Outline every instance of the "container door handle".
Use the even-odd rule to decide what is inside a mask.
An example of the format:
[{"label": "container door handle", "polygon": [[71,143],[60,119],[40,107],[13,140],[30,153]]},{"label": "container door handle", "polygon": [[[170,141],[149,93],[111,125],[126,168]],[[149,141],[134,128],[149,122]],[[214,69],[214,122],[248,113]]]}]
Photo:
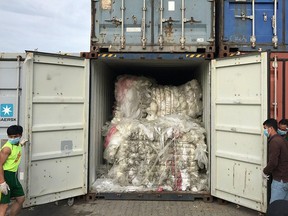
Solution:
[{"label": "container door handle", "polygon": [[109,22],[111,22],[117,26],[118,26],[122,23],[122,19],[116,18],[118,17],[114,17],[108,20],[107,19],[104,21]]},{"label": "container door handle", "polygon": [[168,23],[170,25],[174,24],[172,23],[175,22],[179,22],[179,20],[174,20],[172,19],[174,18],[170,17],[167,19],[162,19],[162,23]]},{"label": "container door handle", "polygon": [[147,9],[146,4],[146,0],[143,0],[143,5],[142,12],[143,10],[142,25],[142,36],[141,40],[142,44],[142,49],[146,49],[147,38],[146,37],[146,13]]},{"label": "container door handle", "polygon": [[236,18],[240,18],[244,21],[247,19],[253,20],[253,15],[249,15],[251,16],[245,14],[244,12],[241,12],[241,15],[235,15]]},{"label": "container door handle", "polygon": [[277,0],[274,0],[274,14],[272,18],[272,22],[273,34],[272,40],[273,46],[275,49],[278,47],[278,43],[277,28]]}]

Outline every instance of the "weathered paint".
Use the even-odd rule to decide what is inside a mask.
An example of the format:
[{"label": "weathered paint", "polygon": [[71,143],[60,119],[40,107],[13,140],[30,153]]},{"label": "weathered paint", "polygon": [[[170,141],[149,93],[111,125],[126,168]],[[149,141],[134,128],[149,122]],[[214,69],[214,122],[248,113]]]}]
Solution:
[{"label": "weathered paint", "polygon": [[149,0],[124,0],[118,1],[105,0],[101,1],[92,1],[91,43],[91,52],[167,52],[185,52],[210,53],[209,58],[212,58],[215,51],[215,1],[210,1],[196,0],[192,1],[184,0],[180,1],[162,0],[155,1]]},{"label": "weathered paint", "polygon": [[[219,23],[219,28],[217,34],[219,34],[218,42],[220,51],[219,52],[220,57],[224,57],[229,56],[229,53],[239,51],[243,52],[260,50],[263,51],[271,50],[275,51],[280,50],[288,50],[287,43],[288,43],[287,36],[287,28],[284,23],[287,23],[287,3],[283,0],[277,0],[276,11],[275,10],[275,0],[252,0],[242,1],[220,0],[218,5],[219,9],[218,11]],[[277,15],[274,17],[275,11]],[[253,35],[253,28],[255,33]],[[255,3],[253,8],[253,2]],[[254,22],[254,28],[253,27]]]},{"label": "weathered paint", "polygon": [[[277,119],[278,121],[284,118],[288,119],[288,53],[286,52],[274,52],[270,53],[270,64],[269,62],[270,69],[270,74],[269,72],[270,79],[270,87],[269,114],[272,119],[273,118]],[[275,80],[275,69],[276,71],[276,83]],[[275,93],[275,83],[276,85],[276,96]],[[276,60],[275,62],[275,58],[276,56]]]}]

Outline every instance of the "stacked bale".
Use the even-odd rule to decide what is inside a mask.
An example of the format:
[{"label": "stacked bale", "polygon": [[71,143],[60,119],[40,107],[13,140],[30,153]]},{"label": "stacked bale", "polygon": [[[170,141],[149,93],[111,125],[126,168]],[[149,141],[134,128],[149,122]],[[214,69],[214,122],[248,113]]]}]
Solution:
[{"label": "stacked bale", "polygon": [[[105,135],[106,135],[104,157],[111,166],[107,175],[103,177],[104,179],[111,180],[122,187],[126,188],[130,187],[153,190],[182,191],[193,191],[195,192],[207,189],[207,177],[205,173],[200,174],[199,170],[207,168],[207,147],[205,143],[205,129],[201,126],[202,102],[202,92],[200,86],[195,79],[179,87],[171,86],[157,86],[153,80],[142,77],[123,76],[118,79],[115,90],[116,100],[116,108],[115,115],[112,121],[107,124]],[[104,183],[102,178],[96,186],[97,190],[103,191],[112,190],[98,184]]]}]

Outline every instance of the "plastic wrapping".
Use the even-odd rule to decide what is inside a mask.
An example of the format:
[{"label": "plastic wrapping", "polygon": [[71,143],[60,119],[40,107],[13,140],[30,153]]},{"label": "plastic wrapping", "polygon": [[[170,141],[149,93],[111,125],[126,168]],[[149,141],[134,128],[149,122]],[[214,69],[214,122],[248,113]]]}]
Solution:
[{"label": "plastic wrapping", "polygon": [[116,123],[123,118],[130,118],[137,119],[141,118],[146,115],[146,110],[150,103],[150,88],[154,82],[153,80],[144,77],[140,77],[127,75],[122,75],[124,76],[119,76],[117,81],[115,85],[115,95],[116,103],[115,116],[112,122]]},{"label": "plastic wrapping", "polygon": [[[207,147],[205,143],[205,129],[198,123],[200,122],[184,115],[169,115],[152,121],[131,119],[124,119],[116,126],[117,132],[112,135],[109,144],[104,152],[104,158],[109,162],[113,164],[106,177],[121,186],[124,191],[130,186],[149,188],[151,190],[161,189],[173,191],[192,191],[196,192],[206,188],[200,184],[199,169],[206,167],[204,156],[207,158]],[[102,190],[106,191],[105,185],[99,186]],[[196,153],[201,156],[197,160]]]},{"label": "plastic wrapping", "polygon": [[147,190],[158,191],[188,191],[199,192],[208,188],[208,180],[206,170],[208,165],[207,146],[205,143],[205,138],[206,130],[201,126],[202,104],[202,91],[199,83],[195,80],[190,81],[183,85],[178,87],[174,86],[159,86],[155,84],[154,80],[143,77],[137,77],[128,75],[124,75],[119,77],[115,87],[116,108],[114,119],[103,127],[103,135],[105,136],[104,153],[104,159],[112,166],[109,170],[97,180],[93,186],[98,192],[104,192],[143,191]]},{"label": "plastic wrapping", "polygon": [[150,105],[147,109],[148,116],[147,117],[148,120],[153,120],[160,116],[164,116],[172,114],[184,114],[189,116],[193,118],[196,118],[202,114],[202,91],[200,86],[197,80],[192,80],[183,85],[178,87],[172,86],[157,86],[152,88],[151,93],[151,101]]}]

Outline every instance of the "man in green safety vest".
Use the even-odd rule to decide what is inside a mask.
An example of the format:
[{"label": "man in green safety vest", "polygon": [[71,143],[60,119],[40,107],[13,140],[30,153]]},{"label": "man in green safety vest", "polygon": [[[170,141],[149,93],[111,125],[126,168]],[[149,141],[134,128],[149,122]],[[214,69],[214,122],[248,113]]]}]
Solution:
[{"label": "man in green safety vest", "polygon": [[0,189],[1,193],[0,208],[0,216],[5,216],[6,212],[8,208],[8,204],[10,203],[10,198],[15,197],[15,202],[11,206],[10,212],[9,216],[15,216],[21,209],[23,203],[25,199],[23,189],[19,181],[17,175],[17,171],[21,160],[22,150],[22,146],[28,141],[24,140],[20,141],[23,132],[23,128],[19,125],[11,125],[7,130],[8,140],[1,149],[0,154]]}]

